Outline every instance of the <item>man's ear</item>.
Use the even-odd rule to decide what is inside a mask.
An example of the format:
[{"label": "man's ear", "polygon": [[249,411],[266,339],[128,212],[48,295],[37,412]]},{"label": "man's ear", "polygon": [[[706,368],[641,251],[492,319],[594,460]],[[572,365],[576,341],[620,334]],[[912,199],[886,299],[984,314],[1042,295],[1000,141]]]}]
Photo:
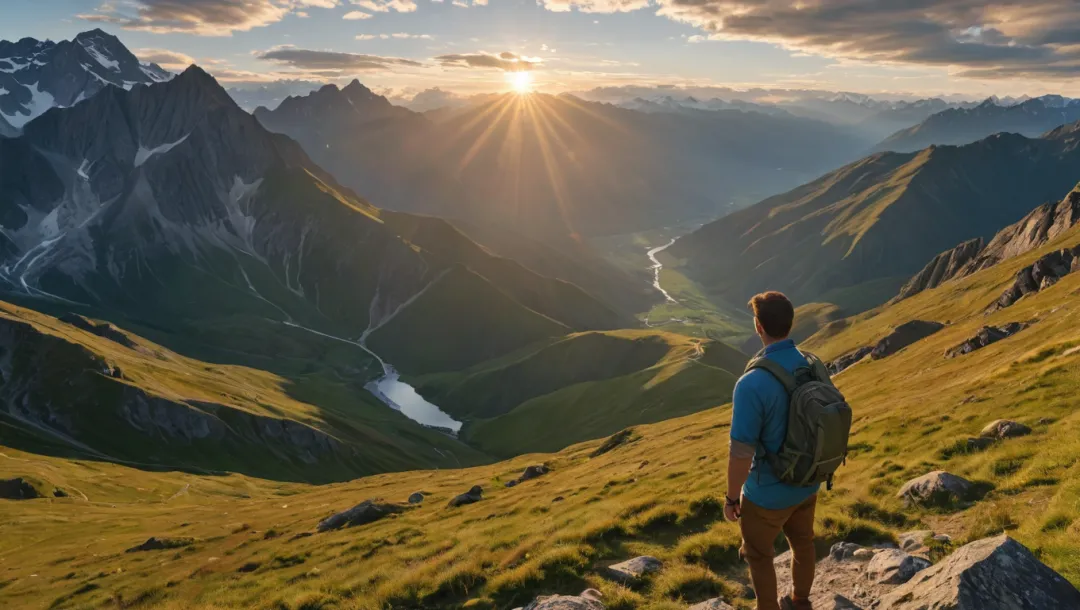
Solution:
[{"label": "man's ear", "polygon": [[754,320],[755,332],[760,337],[764,337],[765,334],[759,320],[755,316]]}]

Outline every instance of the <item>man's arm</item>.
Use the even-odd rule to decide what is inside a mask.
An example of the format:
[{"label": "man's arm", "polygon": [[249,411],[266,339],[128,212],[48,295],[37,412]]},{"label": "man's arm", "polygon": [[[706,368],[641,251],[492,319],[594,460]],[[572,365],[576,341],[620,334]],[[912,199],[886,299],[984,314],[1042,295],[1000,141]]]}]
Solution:
[{"label": "man's arm", "polygon": [[740,506],[731,504],[741,500],[741,490],[748,478],[762,427],[762,419],[757,396],[751,387],[753,381],[745,375],[736,385],[733,394],[733,404],[728,467],[725,515],[730,520],[736,520],[741,514]]}]

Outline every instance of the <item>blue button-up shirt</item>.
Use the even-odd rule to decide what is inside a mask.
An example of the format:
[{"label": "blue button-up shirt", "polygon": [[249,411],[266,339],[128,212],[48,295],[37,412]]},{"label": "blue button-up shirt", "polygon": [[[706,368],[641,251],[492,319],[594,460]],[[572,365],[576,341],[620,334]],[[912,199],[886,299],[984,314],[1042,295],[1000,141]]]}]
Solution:
[{"label": "blue button-up shirt", "polygon": [[[765,452],[775,453],[779,451],[786,433],[789,410],[789,396],[781,383],[766,370],[755,369],[741,376],[734,389],[731,440],[756,447],[749,477],[742,490],[744,497],[760,507],[776,510],[798,505],[817,492],[820,485],[809,487],[798,487],[783,483],[778,479],[765,459]],[[785,340],[769,345],[764,351],[764,356],[779,363],[790,372],[808,365],[807,359],[796,349],[793,340]]]}]

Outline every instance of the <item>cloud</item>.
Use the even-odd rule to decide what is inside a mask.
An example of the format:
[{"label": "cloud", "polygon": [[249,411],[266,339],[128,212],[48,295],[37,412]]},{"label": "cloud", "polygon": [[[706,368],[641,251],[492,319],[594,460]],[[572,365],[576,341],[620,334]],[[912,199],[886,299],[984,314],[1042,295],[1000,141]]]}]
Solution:
[{"label": "cloud", "polygon": [[91,13],[76,15],[82,20],[115,24],[127,29],[147,31],[155,33],[185,33],[208,36],[227,36],[236,31],[246,31],[278,22],[291,12],[296,11],[302,13],[304,8],[334,8],[339,0],[129,0],[121,4],[107,1],[103,2]]},{"label": "cloud", "polygon": [[177,71],[181,71],[185,69],[189,66],[196,63],[195,59],[183,53],[162,49],[150,48],[132,49],[133,54],[142,62],[154,63],[167,70]]},{"label": "cloud", "polygon": [[418,8],[414,0],[350,0],[351,4],[355,5],[372,12],[388,12],[393,11],[405,13],[413,12]]},{"label": "cloud", "polygon": [[548,10],[555,12],[567,12],[575,9],[585,13],[606,13],[631,12],[645,8],[650,5],[650,0],[539,0],[540,4]]},{"label": "cloud", "polygon": [[[790,50],[843,59],[950,68],[957,75],[980,78],[1024,77],[1064,77],[1080,74],[1080,3],[1070,0],[806,0],[796,3],[785,0],[657,0],[659,14],[700,28],[705,34],[699,40],[750,40],[776,44]],[[576,0],[543,0],[574,4]]]},{"label": "cloud", "polygon": [[510,52],[504,52],[496,55],[484,52],[442,55],[435,58],[436,62],[445,67],[477,68],[496,69],[509,72],[526,71],[534,69],[542,63],[541,58],[531,58]]},{"label": "cloud", "polygon": [[433,36],[426,34],[415,34],[399,32],[398,33],[386,34],[361,34],[356,36],[355,39],[361,41],[380,39],[384,40],[389,39],[413,39],[432,40]]},{"label": "cloud", "polygon": [[347,13],[343,17],[343,19],[348,20],[360,20],[369,19],[373,17],[373,15],[359,11],[352,11]]},{"label": "cloud", "polygon": [[424,64],[409,59],[372,55],[302,49],[287,45],[272,48],[266,51],[256,53],[257,58],[293,68],[311,71],[316,74],[329,75],[359,71],[390,70],[396,67],[419,67]]}]

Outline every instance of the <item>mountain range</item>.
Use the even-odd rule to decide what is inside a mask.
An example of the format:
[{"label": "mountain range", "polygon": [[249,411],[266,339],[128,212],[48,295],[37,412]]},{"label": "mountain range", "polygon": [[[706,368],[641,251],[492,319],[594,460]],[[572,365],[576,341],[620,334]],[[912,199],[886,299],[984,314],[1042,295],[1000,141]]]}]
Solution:
[{"label": "mountain range", "polygon": [[745,302],[752,294],[768,289],[784,290],[799,303],[826,302],[841,306],[848,314],[868,309],[893,297],[904,282],[936,254],[967,239],[988,238],[1044,201],[1058,199],[1074,185],[1080,172],[1079,129],[1075,123],[1034,139],[1012,134],[999,134],[965,146],[934,146],[915,153],[878,153],[846,166],[798,188],[722,218],[679,240],[667,253],[680,260],[683,270],[720,298],[733,303]]},{"label": "mountain range", "polygon": [[823,122],[734,110],[646,113],[564,96],[506,94],[478,104],[428,116],[406,111],[355,82],[342,89],[331,85],[302,98],[288,98],[276,110],[257,109],[255,115],[268,129],[297,139],[314,160],[348,186],[366,194],[391,209],[432,214],[508,228],[516,232],[540,237],[590,236],[631,232],[723,213],[737,205],[800,182],[857,155],[868,143]]},{"label": "mountain range", "polygon": [[974,107],[950,108],[934,114],[918,123],[894,133],[879,144],[877,149],[900,152],[912,152],[933,145],[958,145],[967,144],[996,133],[1006,132],[1035,137],[1063,125],[1080,120],[1080,100],[1074,100],[1054,94],[1031,99],[1012,105],[1001,105],[991,98]]},{"label": "mountain range", "polygon": [[81,33],[70,41],[55,42],[24,38],[16,42],[0,41],[0,135],[13,135],[14,131],[52,107],[67,107],[89,98],[110,85],[127,89],[139,84],[164,82],[173,76],[155,64],[141,62],[115,37],[97,29]]}]

